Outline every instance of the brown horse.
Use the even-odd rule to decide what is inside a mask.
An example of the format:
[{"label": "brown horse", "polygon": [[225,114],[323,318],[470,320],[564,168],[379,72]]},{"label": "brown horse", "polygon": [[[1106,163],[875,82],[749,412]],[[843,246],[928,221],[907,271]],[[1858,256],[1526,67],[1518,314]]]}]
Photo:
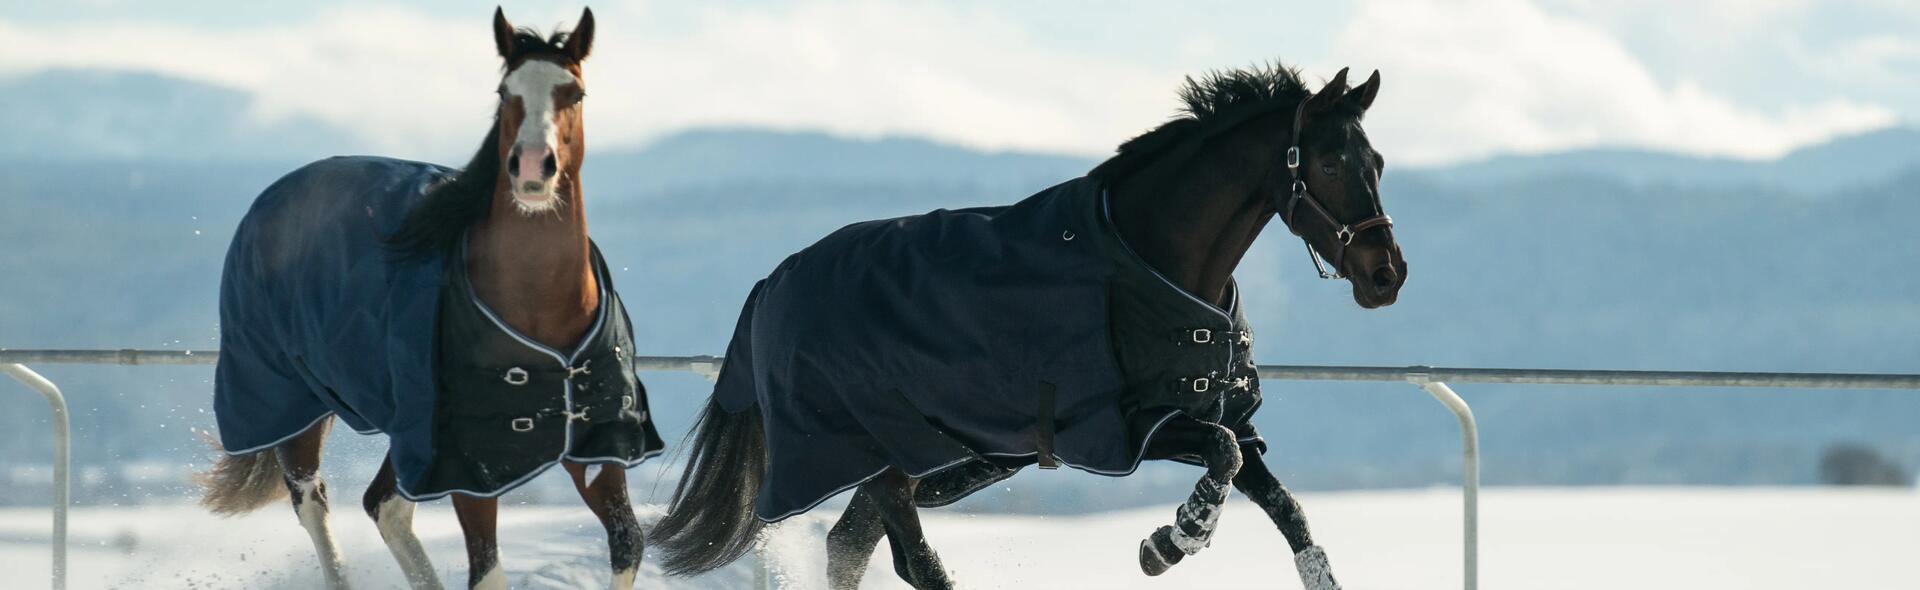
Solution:
[{"label": "brown horse", "polygon": [[[589,240],[579,173],[584,154],[582,61],[589,55],[595,32],[593,12],[584,10],[576,29],[546,37],[515,27],[496,9],[492,33],[504,65],[495,124],[469,165],[457,172],[422,164],[365,158],[339,158],[316,163],[270,187],[243,224],[229,255],[227,284],[244,275],[253,283],[288,284],[314,274],[339,285],[366,273],[401,275],[374,263],[389,258],[442,260],[478,302],[468,312],[482,311],[523,346],[516,354],[575,350],[626,319],[611,290]],[[385,408],[342,402],[341,396],[372,372],[375,393],[396,398],[425,394],[385,380],[386,358],[354,358],[356,350],[398,358],[409,353],[377,340],[330,342],[335,351],[316,351],[283,370],[300,374],[285,386],[320,392],[313,403],[303,393],[237,392],[233,395],[280,396],[273,404],[303,407],[321,416],[269,444],[247,445],[231,438],[250,427],[245,399],[226,398],[242,379],[252,357],[241,348],[252,335],[229,310],[299,307],[302,288],[281,288],[293,293],[253,305],[248,285],[222,285],[223,339],[217,408],[227,455],[204,477],[206,506],[220,514],[246,513],[288,493],[301,523],[313,539],[328,587],[345,587],[341,558],[327,526],[328,494],[318,472],[325,438],[335,414],[362,431],[385,431],[398,441],[408,421],[370,419]],[[563,465],[586,504],[605,526],[610,544],[613,588],[631,588],[643,552],[641,531],[629,501],[624,468],[658,451],[657,444],[615,452],[581,451],[578,445],[601,425],[589,417],[583,376],[598,368],[599,378],[619,381],[624,362],[594,358],[598,366],[578,363],[551,368],[508,368],[504,381],[511,386],[552,382],[555,399],[566,396],[558,414],[475,422],[490,429],[463,441],[512,445],[515,437],[551,433],[567,449],[540,457],[514,482],[490,482],[483,493],[468,489],[409,492],[397,441],[362,501],[413,587],[441,587],[411,524],[415,501],[450,494],[467,542],[470,588],[506,588],[495,537],[498,496],[555,463]],[[624,435],[657,440],[645,418],[642,392],[613,396],[613,404],[624,404],[612,422]],[[401,208],[409,211],[397,226],[370,231],[350,248],[385,248],[390,252],[318,252],[339,235],[355,234],[359,218],[379,221]],[[470,409],[466,391],[426,405],[442,414],[413,427],[439,436]],[[268,276],[280,256],[301,262],[323,255],[351,259],[337,277],[327,265]],[[335,338],[342,324],[397,310],[375,305],[350,312],[321,331]],[[318,285],[320,304],[334,309],[356,307],[335,285]],[[457,462],[445,455],[472,455],[484,463],[488,451],[459,443],[436,456],[435,467]],[[382,334],[433,330],[393,320],[396,314],[365,327]],[[300,231],[320,223],[314,237],[289,238],[259,227]],[[444,331],[409,337],[423,343],[450,338]],[[320,364],[330,359],[349,368],[329,376]],[[346,217],[323,217],[340,203],[352,203]],[[457,352],[473,342],[446,342],[435,349]],[[390,200],[355,200],[384,191],[399,194]],[[243,244],[271,254],[238,257]],[[611,354],[632,356],[616,343]],[[429,178],[419,184],[395,179]],[[278,315],[254,323],[275,323]],[[425,279],[437,286],[440,274]]]},{"label": "brown horse", "polygon": [[1009,207],[957,210],[851,225],[790,258],[750,294],[714,396],[702,418],[668,515],[650,531],[667,572],[685,574],[713,570],[748,551],[763,523],[803,512],[842,490],[857,490],[827,538],[831,587],[857,588],[879,539],[889,539],[895,573],[917,589],[954,587],[923,533],[916,509],[945,505],[1036,463],[1044,468],[1063,464],[1106,475],[1130,474],[1142,459],[1177,460],[1207,469],[1173,520],[1140,543],[1138,560],[1146,575],[1156,575],[1207,546],[1230,488],[1238,488],[1267,513],[1289,542],[1297,571],[1309,590],[1338,589],[1322,549],[1314,543],[1299,505],[1260,459],[1265,447],[1249,421],[1260,402],[1248,331],[1231,274],[1265,226],[1276,217],[1305,242],[1320,277],[1347,279],[1357,305],[1374,309],[1394,303],[1408,271],[1378,196],[1383,160],[1359,125],[1379,90],[1379,74],[1350,89],[1344,69],[1314,94],[1292,69],[1276,66],[1226,72],[1188,83],[1186,115],[1128,142],[1085,178],[1069,181]]}]

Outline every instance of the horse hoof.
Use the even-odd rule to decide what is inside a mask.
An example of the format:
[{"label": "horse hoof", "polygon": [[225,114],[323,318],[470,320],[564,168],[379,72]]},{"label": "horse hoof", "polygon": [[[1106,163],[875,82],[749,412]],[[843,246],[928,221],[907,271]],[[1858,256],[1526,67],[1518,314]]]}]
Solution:
[{"label": "horse hoof", "polygon": [[1139,550],[1139,560],[1142,571],[1149,576],[1157,576],[1165,572],[1185,556],[1171,542],[1171,527],[1163,526],[1141,542]]}]

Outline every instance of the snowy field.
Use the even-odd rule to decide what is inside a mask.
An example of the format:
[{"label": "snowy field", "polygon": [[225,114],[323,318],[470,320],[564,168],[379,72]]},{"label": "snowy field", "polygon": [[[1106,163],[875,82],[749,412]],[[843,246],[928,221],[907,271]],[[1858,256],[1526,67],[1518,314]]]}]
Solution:
[{"label": "snowy field", "polygon": [[[1483,494],[1482,587],[1494,589],[1920,589],[1920,493],[1912,490],[1692,488],[1583,488],[1579,489],[1492,489]],[[1133,561],[1139,538],[1172,518],[1174,501],[1165,507],[1073,517],[974,516],[928,511],[929,535],[959,582],[968,588],[1299,588],[1283,540],[1255,507],[1240,500],[1229,506],[1214,545],[1158,579],[1142,576]],[[269,509],[231,521],[211,518],[189,505],[78,509],[73,515],[72,588],[305,589],[319,586],[310,546],[289,509]],[[1460,574],[1459,495],[1450,490],[1303,494],[1302,500],[1340,578],[1349,590],[1458,588]],[[605,587],[604,535],[582,506],[504,506],[501,521],[502,557],[516,588]],[[779,526],[768,535],[766,556],[778,588],[821,588],[824,584],[823,535],[832,513],[822,510]],[[43,509],[0,509],[0,588],[40,588],[47,575],[47,512]],[[358,588],[400,587],[397,569],[355,501],[353,509],[338,509],[332,521]],[[417,525],[446,582],[463,583],[465,566],[459,530],[446,501],[423,506]],[[748,588],[759,564],[750,559],[703,578],[663,580],[649,563],[642,588]],[[884,542],[865,583],[868,588],[903,588],[891,573]]]}]

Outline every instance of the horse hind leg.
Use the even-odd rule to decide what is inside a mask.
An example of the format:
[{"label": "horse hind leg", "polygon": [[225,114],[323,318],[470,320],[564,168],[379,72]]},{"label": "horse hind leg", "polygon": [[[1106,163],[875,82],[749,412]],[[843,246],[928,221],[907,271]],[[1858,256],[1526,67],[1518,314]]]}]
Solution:
[{"label": "horse hind leg", "polygon": [[[1209,544],[1233,481],[1242,465],[1242,458],[1236,438],[1231,430],[1216,424],[1185,422],[1196,426],[1198,452],[1208,471],[1198,482],[1186,502],[1177,509],[1174,525],[1161,527],[1140,543],[1139,560],[1143,572],[1150,576],[1157,576],[1181,561],[1184,556],[1193,555]],[[1187,437],[1178,437],[1174,440],[1183,440]]]},{"label": "horse hind leg", "polygon": [[410,586],[417,590],[436,590],[442,588],[428,556],[412,527],[416,504],[399,495],[391,459],[387,458],[363,497],[363,508],[374,521],[384,542],[397,561]]},{"label": "horse hind leg", "polygon": [[834,590],[854,590],[858,588],[879,541],[886,533],[877,505],[864,487],[854,493],[846,510],[827,535],[829,589]]},{"label": "horse hind leg", "polygon": [[1296,568],[1306,590],[1339,590],[1340,586],[1334,578],[1324,550],[1314,543],[1301,507],[1292,495],[1269,470],[1260,456],[1256,454],[1249,457],[1244,467],[1234,480],[1236,486],[1266,512],[1285,537],[1294,553]]},{"label": "horse hind leg", "polygon": [[861,486],[861,491],[872,497],[893,550],[896,573],[914,588],[922,590],[941,590],[954,588],[954,584],[926,539],[918,519],[915,501],[915,481],[898,471],[891,469]]},{"label": "horse hind leg", "polygon": [[582,499],[601,522],[607,533],[612,573],[609,586],[611,590],[632,590],[644,553],[644,538],[640,525],[631,505],[623,467],[616,465],[584,465],[576,463],[564,463],[565,467]]},{"label": "horse hind leg", "polygon": [[289,490],[294,509],[303,527],[307,530],[317,552],[323,576],[329,589],[347,589],[341,557],[326,520],[329,512],[326,486],[318,473],[325,437],[331,426],[331,420],[322,420],[313,427],[276,447],[274,451],[282,468],[285,483]]}]

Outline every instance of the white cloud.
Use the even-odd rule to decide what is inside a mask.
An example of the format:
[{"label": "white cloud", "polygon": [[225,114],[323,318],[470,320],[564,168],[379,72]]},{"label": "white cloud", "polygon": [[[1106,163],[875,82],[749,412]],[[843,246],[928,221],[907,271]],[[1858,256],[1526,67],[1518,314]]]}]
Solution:
[{"label": "white cloud", "polygon": [[[712,8],[672,32],[601,39],[628,62],[617,90],[622,103],[646,103],[647,126],[657,129],[716,123],[739,123],[788,127],[822,127],[860,135],[903,133],[928,135],[979,147],[1105,152],[1128,136],[1160,121],[1172,112],[1177,73],[1154,71],[1101,55],[1083,55],[1040,45],[1017,23],[994,12],[947,6],[861,1],[815,3],[773,11]],[[609,78],[603,69],[596,82]]]},{"label": "white cloud", "polygon": [[[1291,22],[1282,29],[1341,30],[1330,51],[1300,35],[1276,34],[1271,42],[1190,34],[1124,40],[1123,47],[1061,41],[1072,32],[1036,31],[1014,6],[949,5],[868,0],[830,0],[776,8],[600,2],[596,54],[587,64],[589,128],[596,146],[635,143],[675,129],[703,125],[748,125],[829,130],[854,135],[911,134],[991,149],[1031,149],[1098,154],[1173,114],[1180,76],[1277,56],[1383,70],[1385,89],[1368,122],[1378,144],[1400,162],[1436,163],[1504,151],[1628,144],[1734,156],[1764,157],[1840,133],[1890,124],[1896,116],[1884,107],[1839,96],[1762,110],[1712,90],[1684,75],[1666,83],[1599,24],[1547,13],[1525,0],[1452,0],[1363,3],[1346,23]],[[248,28],[133,22],[34,25],[0,23],[0,74],[56,67],[98,67],[147,70],[238,87],[259,95],[257,120],[304,113],[358,132],[383,154],[442,159],[465,155],[485,125],[498,73],[485,14],[447,20],[410,8],[337,8],[298,23]],[[1850,48],[1878,64],[1911,64],[1913,44],[1897,39]],[[577,8],[548,8],[515,20],[544,27],[574,19]],[[1113,11],[1086,19],[1089,28],[1134,17]],[[1259,49],[1271,45],[1271,53],[1222,56],[1222,47]],[[1309,76],[1329,76],[1334,68],[1311,62]]]},{"label": "white cloud", "polygon": [[[595,53],[586,66],[589,128],[597,145],[632,143],[672,130],[697,125],[744,125],[826,129],[853,135],[907,134],[930,136],[977,147],[1100,153],[1172,114],[1178,72],[1155,72],[1116,60],[1039,47],[1018,26],[989,12],[873,1],[815,3],[781,10],[697,9],[692,22],[623,30],[628,23],[647,23],[649,8],[635,4],[599,7]],[[146,70],[237,87],[259,95],[259,119],[302,112],[358,132],[373,142],[372,148],[418,157],[460,155],[479,139],[499,71],[486,19],[436,20],[412,9],[358,9],[328,12],[309,22],[264,28],[203,30],[171,24],[15,26],[0,21],[0,73],[59,67],[95,67]],[[576,12],[515,19],[523,23],[573,22]]]},{"label": "white cloud", "polygon": [[0,23],[0,44],[10,48],[0,55],[0,71],[20,72],[46,68],[79,67],[144,70],[240,88],[258,96],[255,119],[269,120],[295,113],[308,114],[366,136],[379,148],[411,153],[441,153],[454,142],[476,144],[484,127],[497,65],[484,21],[459,25],[436,21],[407,10],[363,9],[350,14],[335,13],[311,23],[273,28],[205,30],[170,24],[120,23],[24,27]]},{"label": "white cloud", "polygon": [[1677,83],[1662,84],[1638,57],[1598,26],[1547,14],[1524,0],[1462,0],[1446,2],[1365,2],[1339,39],[1336,54],[1383,69],[1383,91],[1368,122],[1376,141],[1416,162],[1439,162],[1505,151],[1540,151],[1599,145],[1637,145],[1703,154],[1742,157],[1769,157],[1831,136],[1894,124],[1898,115],[1883,107],[1835,97],[1766,113],[1715,94],[1683,76]]}]

